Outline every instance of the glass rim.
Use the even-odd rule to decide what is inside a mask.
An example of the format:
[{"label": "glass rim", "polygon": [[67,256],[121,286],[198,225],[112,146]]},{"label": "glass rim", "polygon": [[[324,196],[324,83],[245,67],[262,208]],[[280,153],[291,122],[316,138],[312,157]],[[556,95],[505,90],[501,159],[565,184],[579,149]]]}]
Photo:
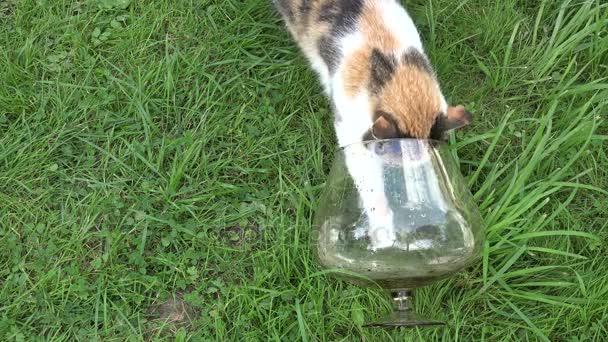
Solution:
[{"label": "glass rim", "polygon": [[343,151],[350,147],[357,145],[365,145],[369,143],[374,143],[392,141],[398,142],[401,141],[415,141],[424,142],[428,144],[429,146],[434,147],[438,146],[440,147],[444,146],[449,145],[447,141],[425,138],[427,139],[413,138],[392,138],[388,139],[384,139],[364,140],[358,142],[352,143],[342,146],[338,146],[336,150]]}]

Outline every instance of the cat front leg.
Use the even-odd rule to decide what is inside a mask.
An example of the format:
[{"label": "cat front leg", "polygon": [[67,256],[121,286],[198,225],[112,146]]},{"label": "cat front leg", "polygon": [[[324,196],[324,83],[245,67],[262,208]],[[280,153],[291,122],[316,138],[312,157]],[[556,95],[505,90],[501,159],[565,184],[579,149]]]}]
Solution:
[{"label": "cat front leg", "polygon": [[[393,245],[395,239],[394,216],[386,196],[384,187],[383,178],[382,161],[364,145],[355,144],[349,147],[345,150],[345,159],[347,168],[354,182],[360,197],[362,208],[369,221],[369,227],[366,231],[371,243],[371,249],[376,249],[389,247]],[[365,230],[364,226],[358,229]]]}]

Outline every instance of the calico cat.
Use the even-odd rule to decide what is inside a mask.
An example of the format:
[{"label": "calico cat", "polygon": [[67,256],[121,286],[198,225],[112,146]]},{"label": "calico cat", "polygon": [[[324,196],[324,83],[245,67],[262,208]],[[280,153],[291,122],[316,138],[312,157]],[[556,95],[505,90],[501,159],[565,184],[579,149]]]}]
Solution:
[{"label": "calico cat", "polygon": [[334,114],[334,126],[338,143],[342,147],[355,143],[345,157],[347,166],[363,199],[363,204],[372,228],[379,236],[369,237],[381,248],[384,240],[388,244],[394,234],[393,217],[385,196],[380,163],[369,163],[374,154],[361,144],[355,144],[362,141],[401,138],[431,139],[444,140],[447,132],[469,124],[472,115],[461,106],[449,106],[445,100],[434,72],[424,51],[418,31],[406,10],[395,0],[273,0],[275,6],[282,16],[288,30],[318,75],[325,93],[331,101]]}]

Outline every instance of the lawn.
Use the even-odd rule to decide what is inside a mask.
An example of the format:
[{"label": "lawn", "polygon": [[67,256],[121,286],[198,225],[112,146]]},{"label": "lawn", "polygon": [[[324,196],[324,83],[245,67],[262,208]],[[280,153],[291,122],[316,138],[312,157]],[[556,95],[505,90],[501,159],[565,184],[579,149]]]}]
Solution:
[{"label": "lawn", "polygon": [[487,224],[487,241],[480,261],[457,276],[417,291],[416,305],[423,313],[449,322],[448,327],[402,330],[372,330],[361,327],[362,322],[387,312],[391,303],[379,290],[355,287],[321,272],[310,252],[311,220],[333,156],[335,143],[330,108],[313,74],[266,0],[137,1],[133,0],[0,0],[0,341],[248,340],[329,341],[477,340],[608,341],[608,108],[608,4],[604,1],[451,0],[407,1],[450,102],[465,104],[474,115],[474,124],[452,137],[455,151]]}]

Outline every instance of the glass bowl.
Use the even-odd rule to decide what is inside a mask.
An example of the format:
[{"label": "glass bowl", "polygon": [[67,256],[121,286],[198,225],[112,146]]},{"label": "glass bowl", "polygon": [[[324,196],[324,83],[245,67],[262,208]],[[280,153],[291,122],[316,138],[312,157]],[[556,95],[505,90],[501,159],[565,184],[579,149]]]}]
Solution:
[{"label": "glass bowl", "polygon": [[445,322],[429,320],[416,314],[412,307],[413,289],[422,287],[450,276],[472,263],[479,255],[483,244],[484,232],[483,220],[447,143],[431,140],[394,139],[363,142],[340,148],[336,155],[317,209],[313,233],[313,247],[319,264],[325,269],[336,270],[336,276],[361,286],[379,286],[391,294],[395,305],[392,313],[377,321],[365,325],[374,327],[396,326],[441,325]]}]

